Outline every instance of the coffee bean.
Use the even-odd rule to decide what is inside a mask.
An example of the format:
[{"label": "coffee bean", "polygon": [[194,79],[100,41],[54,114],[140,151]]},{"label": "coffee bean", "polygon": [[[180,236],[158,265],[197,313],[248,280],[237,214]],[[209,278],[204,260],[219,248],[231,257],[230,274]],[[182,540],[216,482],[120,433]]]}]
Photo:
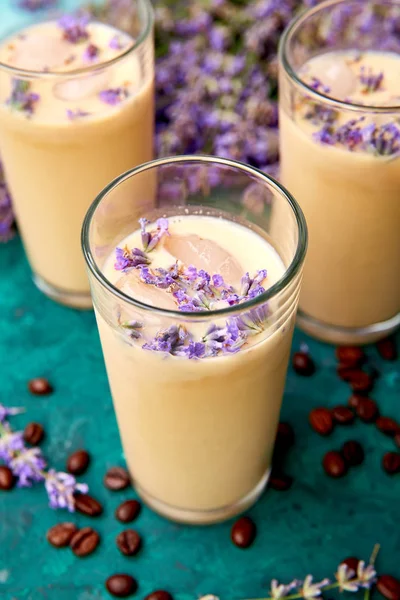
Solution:
[{"label": "coffee bean", "polygon": [[68,457],[67,464],[67,469],[69,473],[76,475],[80,475],[84,473],[87,469],[89,465],[90,461],[90,457],[87,451],[83,450],[77,450]]},{"label": "coffee bean", "polygon": [[48,530],[46,537],[50,544],[57,548],[69,546],[72,539],[75,534],[78,530],[75,524],[70,522],[64,522],[55,525]]},{"label": "coffee bean", "polygon": [[293,355],[292,364],[295,371],[298,375],[305,376],[311,376],[315,371],[315,366],[314,362],[308,353],[302,352],[298,352]]},{"label": "coffee bean", "polygon": [[376,587],[381,594],[388,600],[400,600],[400,580],[390,575],[382,575],[378,577]]},{"label": "coffee bean", "polygon": [[109,490],[116,491],[122,490],[129,486],[130,482],[130,478],[128,473],[125,468],[119,467],[111,467],[106,473],[104,477],[104,484]]},{"label": "coffee bean", "polygon": [[106,582],[106,588],[109,593],[114,596],[119,597],[127,597],[136,592],[138,586],[136,580],[131,576],[127,574],[116,574],[109,577]]},{"label": "coffee bean", "polygon": [[360,399],[360,400],[356,408],[356,413],[359,418],[366,423],[370,423],[375,421],[379,415],[379,411],[376,402],[369,398]]},{"label": "coffee bean", "polygon": [[53,389],[49,381],[45,378],[40,377],[32,379],[28,383],[28,388],[31,393],[35,395],[47,395],[52,393]]},{"label": "coffee bean", "polygon": [[116,540],[117,546],[122,554],[128,556],[132,556],[137,554],[141,547],[142,543],[141,537],[136,531],[131,529],[128,529],[123,531],[117,536]]},{"label": "coffee bean", "polygon": [[346,364],[344,364],[340,363],[337,367],[337,374],[342,381],[350,382],[353,376],[353,374],[358,370],[353,367]]},{"label": "coffee bean", "polygon": [[100,540],[99,534],[95,530],[90,527],[84,527],[75,533],[72,538],[70,542],[70,546],[72,550],[76,556],[81,557],[86,556],[94,552],[99,544]]},{"label": "coffee bean", "polygon": [[351,389],[352,387],[353,392],[357,393],[366,394],[372,390],[374,382],[373,378],[367,373],[361,370],[357,370],[352,373],[350,381]]},{"label": "coffee bean", "polygon": [[347,365],[350,367],[357,367],[361,365],[365,360],[365,356],[364,352],[360,347],[352,346],[341,346],[336,348],[336,356],[339,362],[339,363]]},{"label": "coffee bean", "polygon": [[118,506],[115,512],[115,516],[120,522],[127,523],[133,521],[138,515],[141,509],[141,504],[136,500],[127,500]]},{"label": "coffee bean", "polygon": [[238,547],[244,549],[249,547],[253,542],[256,536],[256,527],[253,521],[248,517],[242,517],[235,522],[231,530],[231,539],[234,544]]},{"label": "coffee bean", "polygon": [[294,444],[295,438],[294,432],[292,427],[289,423],[285,422],[280,422],[278,425],[277,433],[275,442],[275,446],[280,448],[279,449],[283,451],[287,451]]},{"label": "coffee bean", "polygon": [[388,474],[392,475],[396,474],[400,472],[400,453],[388,452],[383,456],[382,463],[383,468]]},{"label": "coffee bean", "polygon": [[400,425],[393,419],[388,417],[384,417],[380,416],[376,421],[376,425],[379,430],[383,433],[391,437],[394,437],[396,433],[400,433]]},{"label": "coffee bean", "polygon": [[349,557],[340,562],[342,563],[340,564],[346,564],[348,568],[352,570],[354,573],[355,574],[357,573],[358,565],[360,561],[358,558],[354,557]]},{"label": "coffee bean", "polygon": [[288,490],[291,486],[293,482],[293,478],[290,476],[283,473],[276,473],[272,472],[268,483],[269,487],[275,490],[280,491],[284,491]]},{"label": "coffee bean", "polygon": [[309,415],[309,421],[311,426],[315,431],[321,435],[326,436],[330,434],[333,430],[334,424],[331,413],[328,409],[324,408],[316,408],[311,411]]},{"label": "coffee bean", "polygon": [[351,439],[350,441],[345,442],[341,449],[341,453],[346,462],[350,466],[357,466],[361,464],[364,460],[364,451],[360,443]]},{"label": "coffee bean", "polygon": [[77,511],[83,514],[93,517],[99,516],[103,512],[103,508],[101,504],[95,499],[87,494],[77,494],[74,496],[75,500],[75,507]]},{"label": "coffee bean", "polygon": [[335,451],[330,451],[325,454],[323,461],[323,467],[327,475],[334,478],[338,478],[343,476],[346,474],[347,470],[346,464],[342,456],[339,452]]},{"label": "coffee bean", "polygon": [[11,490],[13,487],[15,483],[15,479],[13,474],[10,468],[4,465],[0,465],[0,490],[5,491]]},{"label": "coffee bean", "polygon": [[38,445],[42,441],[44,437],[44,430],[42,426],[38,423],[32,422],[27,425],[24,430],[23,436],[25,441],[31,445],[34,446]]},{"label": "coffee bean", "polygon": [[333,418],[338,424],[345,425],[350,424],[354,421],[355,417],[354,413],[347,407],[339,405],[333,408],[332,413]]},{"label": "coffee bean", "polygon": [[400,432],[398,433],[394,436],[395,445],[396,444],[400,449]]},{"label": "coffee bean", "polygon": [[389,361],[393,361],[397,359],[397,350],[395,340],[392,338],[387,338],[379,341],[376,345],[379,353],[381,357],[385,360]]},{"label": "coffee bean", "polygon": [[361,400],[362,402],[365,398],[366,397],[361,395],[355,394],[354,394],[349,398],[348,403],[348,405],[352,408],[356,409],[360,402]]},{"label": "coffee bean", "polygon": [[168,592],[163,590],[158,590],[151,593],[145,597],[145,600],[173,600],[173,599],[172,595]]}]

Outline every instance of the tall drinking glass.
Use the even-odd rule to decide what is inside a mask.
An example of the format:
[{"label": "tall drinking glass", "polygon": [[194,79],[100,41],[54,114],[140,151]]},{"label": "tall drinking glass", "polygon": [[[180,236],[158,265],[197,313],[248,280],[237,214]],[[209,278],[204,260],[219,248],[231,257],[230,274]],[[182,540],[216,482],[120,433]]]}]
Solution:
[{"label": "tall drinking glass", "polygon": [[107,11],[97,3],[96,14],[90,18],[85,13],[63,16],[51,11],[46,21],[36,22],[23,30],[12,32],[0,43],[0,152],[8,184],[10,188],[19,229],[31,266],[35,283],[48,296],[67,305],[83,308],[91,306],[90,290],[80,246],[80,233],[84,216],[92,199],[110,180],[126,170],[151,159],[153,155],[154,87],[153,11],[149,0],[128,0],[124,5],[123,23],[118,18],[118,28],[107,20]]},{"label": "tall drinking glass", "polygon": [[299,307],[299,323],[302,329],[319,338],[333,343],[358,344],[371,342],[389,334],[400,324],[400,78],[400,39],[398,33],[400,18],[400,4],[393,0],[327,0],[310,9],[294,20],[283,35],[280,50],[280,125],[282,182],[295,196],[304,211],[309,229],[310,240]]},{"label": "tall drinking glass", "polygon": [[[257,500],[268,481],[294,325],[307,237],[305,221],[296,201],[280,184],[254,168],[226,159],[187,156],[155,160],[128,172],[113,181],[95,200],[85,218],[82,239],[101,342],[125,456],[137,490],[146,503],[166,517],[187,523],[210,523],[228,518],[240,512]],[[210,297],[225,297],[222,279],[195,289],[204,290],[202,309],[174,306],[174,302],[193,278],[193,263],[209,260],[217,252],[225,275],[237,262],[244,266],[250,261],[264,264],[272,284],[238,304],[233,288],[231,300],[219,302],[219,308],[212,308]],[[165,235],[159,256],[167,263],[165,251],[175,254],[176,260],[168,270],[152,270],[152,255],[137,248],[132,255],[127,247],[140,243],[138,219],[170,224],[170,233]],[[140,273],[127,266],[131,260],[141,262],[143,256],[147,266]],[[136,199],[137,190],[145,188],[139,209]],[[186,271],[182,266],[189,254],[192,263]],[[207,275],[198,269],[199,281],[205,282]],[[279,276],[274,278],[274,268],[279,264]],[[137,232],[134,244],[128,236]],[[165,279],[154,281],[154,273]],[[186,235],[176,235],[177,229]]]}]

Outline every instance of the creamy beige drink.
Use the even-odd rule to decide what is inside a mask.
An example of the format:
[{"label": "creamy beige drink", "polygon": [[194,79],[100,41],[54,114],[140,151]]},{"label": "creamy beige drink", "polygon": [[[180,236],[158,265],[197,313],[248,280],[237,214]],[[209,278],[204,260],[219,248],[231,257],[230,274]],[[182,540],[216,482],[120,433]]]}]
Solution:
[{"label": "creamy beige drink", "polygon": [[337,342],[367,342],[387,334],[400,320],[400,112],[389,108],[400,106],[400,55],[388,52],[329,51],[307,61],[300,70],[299,77],[311,90],[345,104],[325,102],[322,97],[295,91],[282,72],[282,95],[280,116],[281,150],[281,176],[283,184],[296,196],[304,211],[310,231],[309,247],[300,302],[302,328],[326,340]]},{"label": "creamy beige drink", "polygon": [[[13,198],[18,224],[36,281],[45,292],[61,302],[81,307],[90,306],[89,286],[80,247],[80,232],[86,209],[106,183],[125,170],[151,159],[153,152],[153,56],[151,32],[135,50],[135,39],[104,24],[66,17],[59,22],[48,22],[33,26],[4,41],[0,49],[0,152]],[[138,203],[144,190],[138,188],[137,193]]]},{"label": "creamy beige drink", "polygon": [[[142,222],[142,232],[136,231],[120,242],[104,264],[104,276],[127,296],[158,309],[190,312],[189,317],[171,316],[164,312],[147,315],[116,300],[114,310],[105,318],[101,300],[95,310],[110,384],[126,459],[140,494],[153,508],[173,519],[201,523],[224,519],[241,510],[257,498],[268,477],[283,391],[296,310],[296,301],[285,303],[274,299],[253,309],[240,309],[243,302],[257,296],[281,279],[287,269],[279,255],[266,238],[245,226],[226,219],[196,214],[176,216],[153,223]],[[225,309],[230,305],[239,308],[237,314],[208,316],[210,311]]]}]

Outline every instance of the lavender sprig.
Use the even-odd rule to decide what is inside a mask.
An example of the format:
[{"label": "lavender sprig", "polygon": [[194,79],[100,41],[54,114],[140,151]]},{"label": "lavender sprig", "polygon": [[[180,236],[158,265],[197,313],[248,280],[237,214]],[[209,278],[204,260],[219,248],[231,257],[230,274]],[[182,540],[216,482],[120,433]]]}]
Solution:
[{"label": "lavender sprig", "polygon": [[146,226],[149,222],[146,218],[140,218],[139,222],[141,229],[141,238],[143,246],[145,252],[150,252],[156,248],[158,244],[164,236],[169,235],[168,226],[168,219],[164,218],[159,218],[156,223],[157,227],[156,231],[150,232],[146,231]]},{"label": "lavender sprig", "polygon": [[0,403],[0,423],[4,424],[7,420],[9,416],[14,416],[22,413],[25,412],[25,409],[21,407],[7,407]]},{"label": "lavender sprig", "polygon": [[37,93],[33,93],[29,91],[31,87],[31,83],[24,80],[13,78],[12,81],[12,87],[11,94],[7,102],[8,105],[15,110],[23,112],[30,117],[33,114],[35,105],[41,97]]},{"label": "lavender sprig", "polygon": [[98,96],[101,101],[112,106],[116,106],[129,96],[127,88],[117,87],[119,88],[112,88],[100,91]]},{"label": "lavender sprig", "polygon": [[128,270],[144,265],[150,264],[151,261],[148,257],[145,252],[137,248],[134,248],[131,250],[126,246],[123,248],[116,247],[116,259],[114,265],[115,270],[126,272]]},{"label": "lavender sprig", "polygon": [[74,109],[66,109],[67,118],[71,121],[75,121],[90,115],[90,113],[82,110],[78,108],[79,109],[72,110]]},{"label": "lavender sprig", "polygon": [[87,27],[90,20],[89,15],[85,13],[76,15],[66,14],[61,17],[58,22],[59,27],[63,30],[63,38],[73,44],[77,44],[87,40],[89,38],[89,34]]},{"label": "lavender sprig", "polygon": [[366,94],[380,90],[381,88],[384,77],[384,73],[380,72],[377,74],[373,74],[372,69],[361,66],[359,77],[360,81],[363,85],[362,93]]},{"label": "lavender sprig", "polygon": [[324,125],[320,130],[313,134],[314,139],[319,142],[326,145],[337,145],[345,148],[351,151],[362,150],[376,155],[385,156],[391,156],[397,154],[400,150],[400,127],[394,123],[389,123],[382,125],[377,125],[373,123],[364,126],[365,116],[358,119],[353,119],[336,128],[331,124]]},{"label": "lavender sprig", "polygon": [[83,56],[84,60],[88,62],[92,62],[96,60],[99,56],[100,48],[94,44],[90,43],[87,47],[84,52]]}]

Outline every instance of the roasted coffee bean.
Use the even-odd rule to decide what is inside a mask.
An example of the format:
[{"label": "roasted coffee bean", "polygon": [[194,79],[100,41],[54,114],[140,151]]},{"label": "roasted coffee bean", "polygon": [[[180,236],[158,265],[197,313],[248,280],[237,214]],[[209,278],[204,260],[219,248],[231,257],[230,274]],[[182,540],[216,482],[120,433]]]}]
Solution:
[{"label": "roasted coffee bean", "polygon": [[69,473],[76,475],[80,475],[84,473],[87,469],[89,465],[90,461],[90,457],[87,451],[83,450],[77,450],[68,457],[67,464],[67,469]]},{"label": "roasted coffee bean", "polygon": [[396,433],[400,433],[400,425],[393,419],[388,417],[384,417],[380,416],[376,421],[376,425],[379,430],[383,433],[391,437],[394,437]]},{"label": "roasted coffee bean", "polygon": [[93,517],[99,516],[103,512],[103,508],[101,504],[95,499],[87,494],[77,494],[74,496],[75,500],[75,507],[77,511],[83,514]]},{"label": "roasted coffee bean", "polygon": [[44,430],[41,424],[32,422],[25,427],[23,435],[25,442],[29,443],[30,445],[35,446],[39,444],[43,440],[44,436]]},{"label": "roasted coffee bean", "polygon": [[173,599],[172,595],[168,592],[163,590],[158,590],[151,593],[145,597],[145,600],[173,600]]},{"label": "roasted coffee bean", "polygon": [[360,347],[354,346],[341,346],[336,348],[336,357],[340,364],[344,364],[350,367],[357,367],[361,365],[365,360],[365,356],[364,352]]},{"label": "roasted coffee bean", "polygon": [[314,362],[308,353],[302,352],[298,352],[293,355],[292,364],[294,369],[296,373],[302,376],[311,376],[315,371],[315,366]]},{"label": "roasted coffee bean", "polygon": [[112,595],[118,597],[127,597],[131,595],[136,591],[138,586],[136,580],[131,576],[127,574],[116,574],[109,577],[107,580],[105,585],[108,592]]},{"label": "roasted coffee bean", "polygon": [[141,504],[136,500],[127,500],[118,506],[115,512],[115,517],[120,521],[124,523],[130,522],[136,519],[136,518],[140,512],[141,508]]},{"label": "roasted coffee bean", "polygon": [[137,554],[141,547],[142,543],[141,537],[136,531],[131,529],[128,529],[123,531],[117,536],[116,540],[117,546],[122,554],[128,556],[132,556]]},{"label": "roasted coffee bean", "polygon": [[116,491],[122,490],[128,487],[130,483],[130,478],[128,473],[125,468],[119,467],[111,467],[106,473],[104,477],[104,484],[109,490]]},{"label": "roasted coffee bean", "polygon": [[348,405],[352,408],[356,409],[359,403],[365,399],[365,396],[360,395],[356,394],[354,394],[349,398],[348,403]]},{"label": "roasted coffee bean", "polygon": [[356,574],[357,572],[358,565],[360,561],[358,558],[354,557],[349,557],[340,562],[342,563],[340,564],[344,564]]},{"label": "roasted coffee bean", "polygon": [[326,408],[321,408],[312,409],[309,415],[309,422],[311,426],[315,431],[321,435],[326,436],[330,434],[334,428],[334,424],[332,416],[330,411]]},{"label": "roasted coffee bean", "polygon": [[350,424],[354,421],[355,417],[354,413],[347,407],[339,405],[332,409],[332,415],[334,420],[341,425],[345,425]]},{"label": "roasted coffee bean", "polygon": [[392,338],[387,338],[379,341],[376,345],[379,353],[381,357],[385,360],[389,361],[393,361],[397,359],[397,350],[395,340]]},{"label": "roasted coffee bean", "polygon": [[367,423],[374,422],[379,415],[379,411],[376,402],[369,398],[360,399],[360,400],[356,408],[356,413],[359,418],[363,421]]},{"label": "roasted coffee bean", "polygon": [[75,524],[70,522],[64,522],[55,525],[48,530],[46,537],[50,544],[57,548],[69,546],[72,539],[75,534],[78,530]]},{"label": "roasted coffee bean", "polygon": [[370,392],[373,388],[374,382],[373,378],[367,373],[361,370],[357,370],[352,373],[350,381],[351,389],[352,387],[353,392],[357,393],[366,394]]},{"label": "roasted coffee bean", "polygon": [[231,539],[234,544],[238,547],[244,549],[249,547],[253,542],[256,536],[256,527],[253,521],[248,517],[242,517],[235,522],[231,530]]},{"label": "roasted coffee bean", "polygon": [[400,453],[388,452],[383,456],[382,463],[383,468],[388,474],[392,475],[396,474],[400,472]]},{"label": "roasted coffee bean", "polygon": [[346,364],[344,364],[340,363],[337,367],[337,374],[342,381],[350,382],[352,378],[354,373],[358,370],[353,367]]},{"label": "roasted coffee bean", "polygon": [[287,451],[294,443],[295,437],[294,432],[292,427],[289,423],[285,422],[280,422],[278,426],[276,438],[275,443],[275,447],[277,447],[282,451]]},{"label": "roasted coffee bean", "polygon": [[49,381],[45,378],[40,377],[32,379],[28,383],[28,388],[31,393],[35,395],[47,395],[52,393],[53,389]]},{"label": "roasted coffee bean", "polygon": [[400,432],[398,433],[394,436],[395,445],[396,444],[400,449]]},{"label": "roasted coffee bean", "polygon": [[284,491],[288,490],[291,486],[293,482],[293,478],[287,474],[281,473],[276,473],[272,472],[269,481],[269,487],[275,490],[280,491]]},{"label": "roasted coffee bean", "polygon": [[95,530],[90,527],[84,527],[75,533],[72,538],[70,542],[70,546],[72,550],[76,556],[81,557],[86,556],[94,552],[99,544],[100,540],[99,534]]},{"label": "roasted coffee bean", "polygon": [[0,465],[0,490],[5,491],[11,490],[13,487],[15,483],[15,479],[13,474],[10,468],[4,465]]},{"label": "roasted coffee bean", "polygon": [[388,600],[400,600],[400,580],[390,575],[382,575],[378,577],[376,586],[377,590]]},{"label": "roasted coffee bean", "polygon": [[327,475],[334,478],[338,478],[343,476],[347,473],[347,468],[344,459],[340,453],[336,451],[330,451],[325,454],[323,461],[323,467]]},{"label": "roasted coffee bean", "polygon": [[351,439],[350,441],[345,442],[341,449],[341,453],[347,465],[352,466],[357,466],[361,464],[364,460],[364,451],[360,443]]}]

